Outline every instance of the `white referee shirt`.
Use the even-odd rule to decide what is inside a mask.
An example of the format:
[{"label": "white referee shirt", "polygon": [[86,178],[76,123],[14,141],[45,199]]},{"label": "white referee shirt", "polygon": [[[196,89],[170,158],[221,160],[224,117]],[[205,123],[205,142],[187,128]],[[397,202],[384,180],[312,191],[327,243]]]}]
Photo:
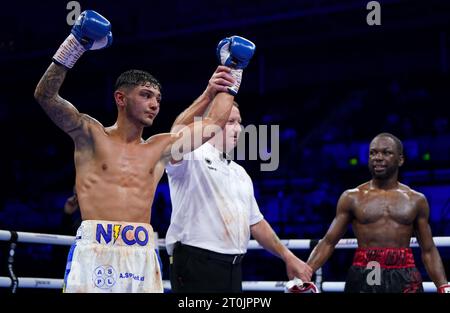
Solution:
[{"label": "white referee shirt", "polygon": [[174,242],[178,242],[220,253],[231,254],[241,254],[246,252],[250,236],[250,226],[255,224],[262,220],[263,216],[260,211],[254,196],[253,184],[251,179],[243,167],[232,161],[226,160],[222,157],[222,153],[209,143],[205,143],[197,149],[185,155],[182,162],[174,164],[169,163],[166,167],[171,195],[172,209],[171,222],[165,238],[167,253],[172,256]]}]

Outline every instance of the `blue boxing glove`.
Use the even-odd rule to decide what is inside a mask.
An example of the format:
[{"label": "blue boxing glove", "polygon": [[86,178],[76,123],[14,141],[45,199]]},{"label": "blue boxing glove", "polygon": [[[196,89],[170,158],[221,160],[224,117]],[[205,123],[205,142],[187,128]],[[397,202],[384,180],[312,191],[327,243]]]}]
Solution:
[{"label": "blue boxing glove", "polygon": [[236,95],[239,89],[241,82],[243,69],[246,68],[255,51],[255,44],[252,42],[242,37],[238,36],[233,36],[224,39],[220,41],[217,47],[217,56],[221,64],[227,66],[231,68],[231,74],[236,81],[234,85],[228,88],[229,94]]},{"label": "blue boxing glove", "polygon": [[72,28],[71,33],[61,45],[53,57],[53,61],[68,68],[72,68],[75,63],[84,52],[88,50],[98,50],[110,46],[112,43],[111,25],[109,21],[97,12],[90,10],[86,10],[80,14],[73,27]]}]

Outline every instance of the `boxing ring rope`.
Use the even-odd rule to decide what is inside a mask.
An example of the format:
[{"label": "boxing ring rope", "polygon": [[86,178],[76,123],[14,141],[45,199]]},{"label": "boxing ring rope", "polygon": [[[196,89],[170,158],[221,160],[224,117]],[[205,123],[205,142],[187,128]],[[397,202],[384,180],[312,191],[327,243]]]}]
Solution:
[{"label": "boxing ring rope", "polygon": [[[23,232],[0,230],[0,241],[7,241],[11,242],[8,260],[8,268],[10,273],[10,277],[0,277],[0,287],[11,288],[12,292],[15,292],[16,288],[34,288],[57,289],[62,289],[63,283],[63,279],[40,278],[28,277],[16,277],[13,270],[14,256],[15,250],[17,243],[35,243],[39,244],[72,245],[76,236],[59,235],[39,233]],[[244,281],[242,285],[244,291],[276,291],[283,292],[286,281]],[[315,283],[322,292],[341,292],[344,290],[345,282],[332,282],[322,281],[322,270],[320,267],[316,272],[316,278]],[[290,249],[312,249],[318,242],[318,240],[312,239],[289,239],[280,241]],[[353,238],[341,239],[336,246],[336,249],[353,249],[357,247],[357,240]],[[433,237],[436,247],[450,247],[450,237]],[[436,292],[436,288],[433,282],[423,282],[424,292]],[[247,250],[265,249],[254,240],[250,240]],[[165,239],[156,239],[159,249],[165,249]],[[410,242],[410,247],[415,248],[419,247],[417,239],[413,237]],[[162,282],[165,290],[171,290],[170,282],[166,280]]]}]

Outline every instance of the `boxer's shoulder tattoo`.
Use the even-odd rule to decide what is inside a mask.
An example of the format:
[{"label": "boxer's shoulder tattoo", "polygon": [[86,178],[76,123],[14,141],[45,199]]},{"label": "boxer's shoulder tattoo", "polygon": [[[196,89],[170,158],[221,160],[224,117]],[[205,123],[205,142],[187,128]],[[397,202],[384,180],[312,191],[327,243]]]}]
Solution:
[{"label": "boxer's shoulder tattoo", "polygon": [[47,70],[41,79],[37,87],[36,86],[35,96],[41,106],[54,123],[68,133],[74,131],[82,126],[82,121],[80,118],[80,114],[72,104],[58,95],[58,92],[65,78],[66,71],[63,67],[52,64]]},{"label": "boxer's shoulder tattoo", "polygon": [[97,125],[100,123],[97,120],[90,116],[86,114],[81,114],[81,119],[88,124]]},{"label": "boxer's shoulder tattoo", "polygon": [[75,146],[78,151],[81,151],[89,148],[92,147],[93,143],[92,138],[85,135],[81,133],[77,133],[73,135],[73,139],[75,143]]}]

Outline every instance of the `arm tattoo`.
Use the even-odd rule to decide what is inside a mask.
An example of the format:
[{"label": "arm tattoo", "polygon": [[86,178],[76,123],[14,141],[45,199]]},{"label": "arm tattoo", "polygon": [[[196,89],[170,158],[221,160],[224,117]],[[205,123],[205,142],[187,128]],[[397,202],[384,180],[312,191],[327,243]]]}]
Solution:
[{"label": "arm tattoo", "polygon": [[56,65],[52,63],[43,76],[37,86],[35,92],[35,97],[41,106],[54,123],[68,134],[81,126],[81,119],[78,110],[69,102],[59,96],[58,92],[65,78],[67,70],[61,66]]}]

